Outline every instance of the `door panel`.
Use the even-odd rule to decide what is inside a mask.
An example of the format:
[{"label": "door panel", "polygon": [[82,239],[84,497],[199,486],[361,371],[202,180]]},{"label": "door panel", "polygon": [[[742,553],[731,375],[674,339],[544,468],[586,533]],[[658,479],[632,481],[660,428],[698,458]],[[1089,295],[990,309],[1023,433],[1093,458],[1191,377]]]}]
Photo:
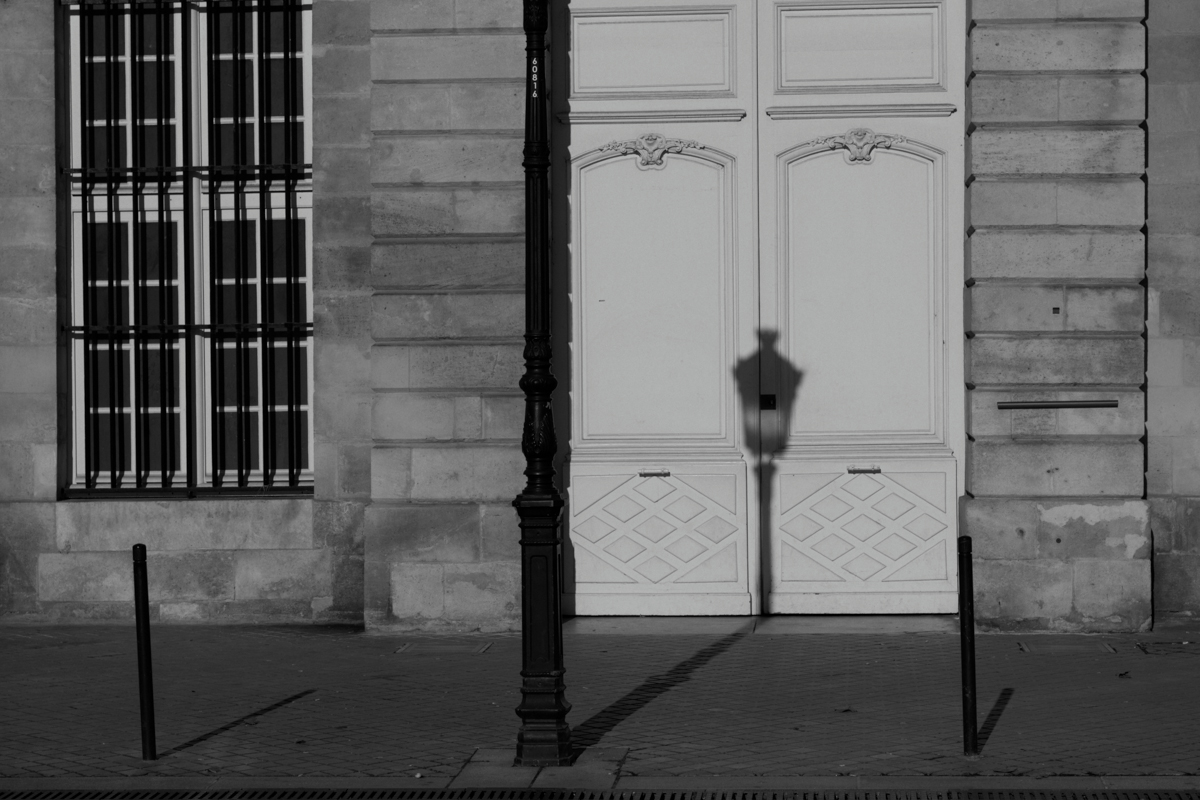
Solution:
[{"label": "door panel", "polygon": [[570,123],[569,146],[557,154],[570,169],[569,235],[571,331],[571,438],[567,524],[575,578],[576,614],[757,614],[760,558],[759,504],[748,501],[751,463],[733,365],[753,354],[758,302],[754,36],[754,2],[575,0],[571,5],[570,95],[560,100],[558,117]]},{"label": "door panel", "polygon": [[[567,522],[576,614],[936,613],[955,608],[956,501],[962,468],[962,258],[964,9],[946,0],[738,0],[729,2],[571,0],[565,65],[571,77],[557,103],[556,164],[569,165],[566,254],[570,262],[571,435]],[[759,410],[759,394],[777,396],[777,410]]]}]

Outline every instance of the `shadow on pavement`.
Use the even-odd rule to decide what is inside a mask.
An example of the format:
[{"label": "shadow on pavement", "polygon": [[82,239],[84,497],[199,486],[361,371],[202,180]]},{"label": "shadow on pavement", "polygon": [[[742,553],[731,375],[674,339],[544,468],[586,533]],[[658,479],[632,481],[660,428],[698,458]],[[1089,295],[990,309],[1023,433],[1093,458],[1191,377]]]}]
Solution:
[{"label": "shadow on pavement", "polygon": [[979,750],[982,751],[998,722],[1000,717],[1015,691],[1013,688],[1003,688],[996,702],[988,714],[978,732],[977,740]]},{"label": "shadow on pavement", "polygon": [[611,730],[662,694],[690,679],[692,673],[731,647],[750,633],[752,627],[724,637],[671,668],[665,673],[648,677],[638,686],[605,708],[598,712],[573,730],[572,739],[574,747],[573,760],[577,760],[584,750],[595,745]]},{"label": "shadow on pavement", "polygon": [[203,734],[160,754],[159,759],[194,746],[231,729],[252,719],[263,715],[315,692],[317,689],[309,689],[291,696],[236,720],[207,733]]}]

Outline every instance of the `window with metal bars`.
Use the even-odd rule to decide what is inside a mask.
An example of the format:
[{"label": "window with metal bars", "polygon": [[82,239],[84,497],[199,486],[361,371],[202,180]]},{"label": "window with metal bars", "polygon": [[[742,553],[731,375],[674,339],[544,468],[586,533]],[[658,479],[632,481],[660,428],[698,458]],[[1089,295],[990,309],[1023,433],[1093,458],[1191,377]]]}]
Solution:
[{"label": "window with metal bars", "polygon": [[73,471],[66,495],[247,493],[311,491],[311,247],[312,227],[310,6],[295,0],[67,0],[71,79],[72,342]]}]

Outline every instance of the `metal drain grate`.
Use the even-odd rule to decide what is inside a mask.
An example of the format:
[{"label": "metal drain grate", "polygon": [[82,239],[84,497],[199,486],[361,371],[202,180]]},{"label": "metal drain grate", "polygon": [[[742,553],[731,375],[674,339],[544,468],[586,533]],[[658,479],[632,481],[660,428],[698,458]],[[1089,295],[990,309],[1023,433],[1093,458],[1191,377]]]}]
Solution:
[{"label": "metal drain grate", "polygon": [[1017,645],[1019,650],[1024,653],[1037,654],[1053,654],[1057,655],[1070,654],[1095,654],[1099,653],[1114,654],[1119,652],[1116,648],[1109,644],[1101,642],[1033,642],[1018,641]]},{"label": "metal drain grate", "polygon": [[429,789],[407,790],[365,789],[234,789],[201,791],[165,790],[55,790],[0,791],[0,800],[1200,800],[1194,791],[1101,791],[983,790],[957,791],[793,791],[624,791],[501,789]]}]

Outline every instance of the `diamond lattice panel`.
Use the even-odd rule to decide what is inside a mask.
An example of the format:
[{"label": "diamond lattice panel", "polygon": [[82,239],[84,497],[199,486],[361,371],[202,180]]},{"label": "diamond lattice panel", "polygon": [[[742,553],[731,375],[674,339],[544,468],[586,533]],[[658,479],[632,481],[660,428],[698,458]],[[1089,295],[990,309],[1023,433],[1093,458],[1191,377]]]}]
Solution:
[{"label": "diamond lattice panel", "polygon": [[[845,592],[941,589],[954,578],[947,568],[948,540],[954,534],[945,482],[938,473],[899,473],[887,474],[796,475],[788,486],[789,475],[782,475],[780,506],[787,506],[773,527],[774,574],[776,592]],[[580,532],[588,533],[594,528],[591,524]]]},{"label": "diamond lattice panel", "polygon": [[[624,592],[725,590],[712,585],[726,584],[732,590],[745,591],[745,514],[743,492],[735,475],[633,477],[611,488],[611,476],[577,476],[573,481],[573,498],[593,501],[572,514],[570,528],[573,546],[585,555],[576,558],[576,581],[581,585],[611,584],[614,591]],[[590,482],[601,489],[589,496]]]}]

